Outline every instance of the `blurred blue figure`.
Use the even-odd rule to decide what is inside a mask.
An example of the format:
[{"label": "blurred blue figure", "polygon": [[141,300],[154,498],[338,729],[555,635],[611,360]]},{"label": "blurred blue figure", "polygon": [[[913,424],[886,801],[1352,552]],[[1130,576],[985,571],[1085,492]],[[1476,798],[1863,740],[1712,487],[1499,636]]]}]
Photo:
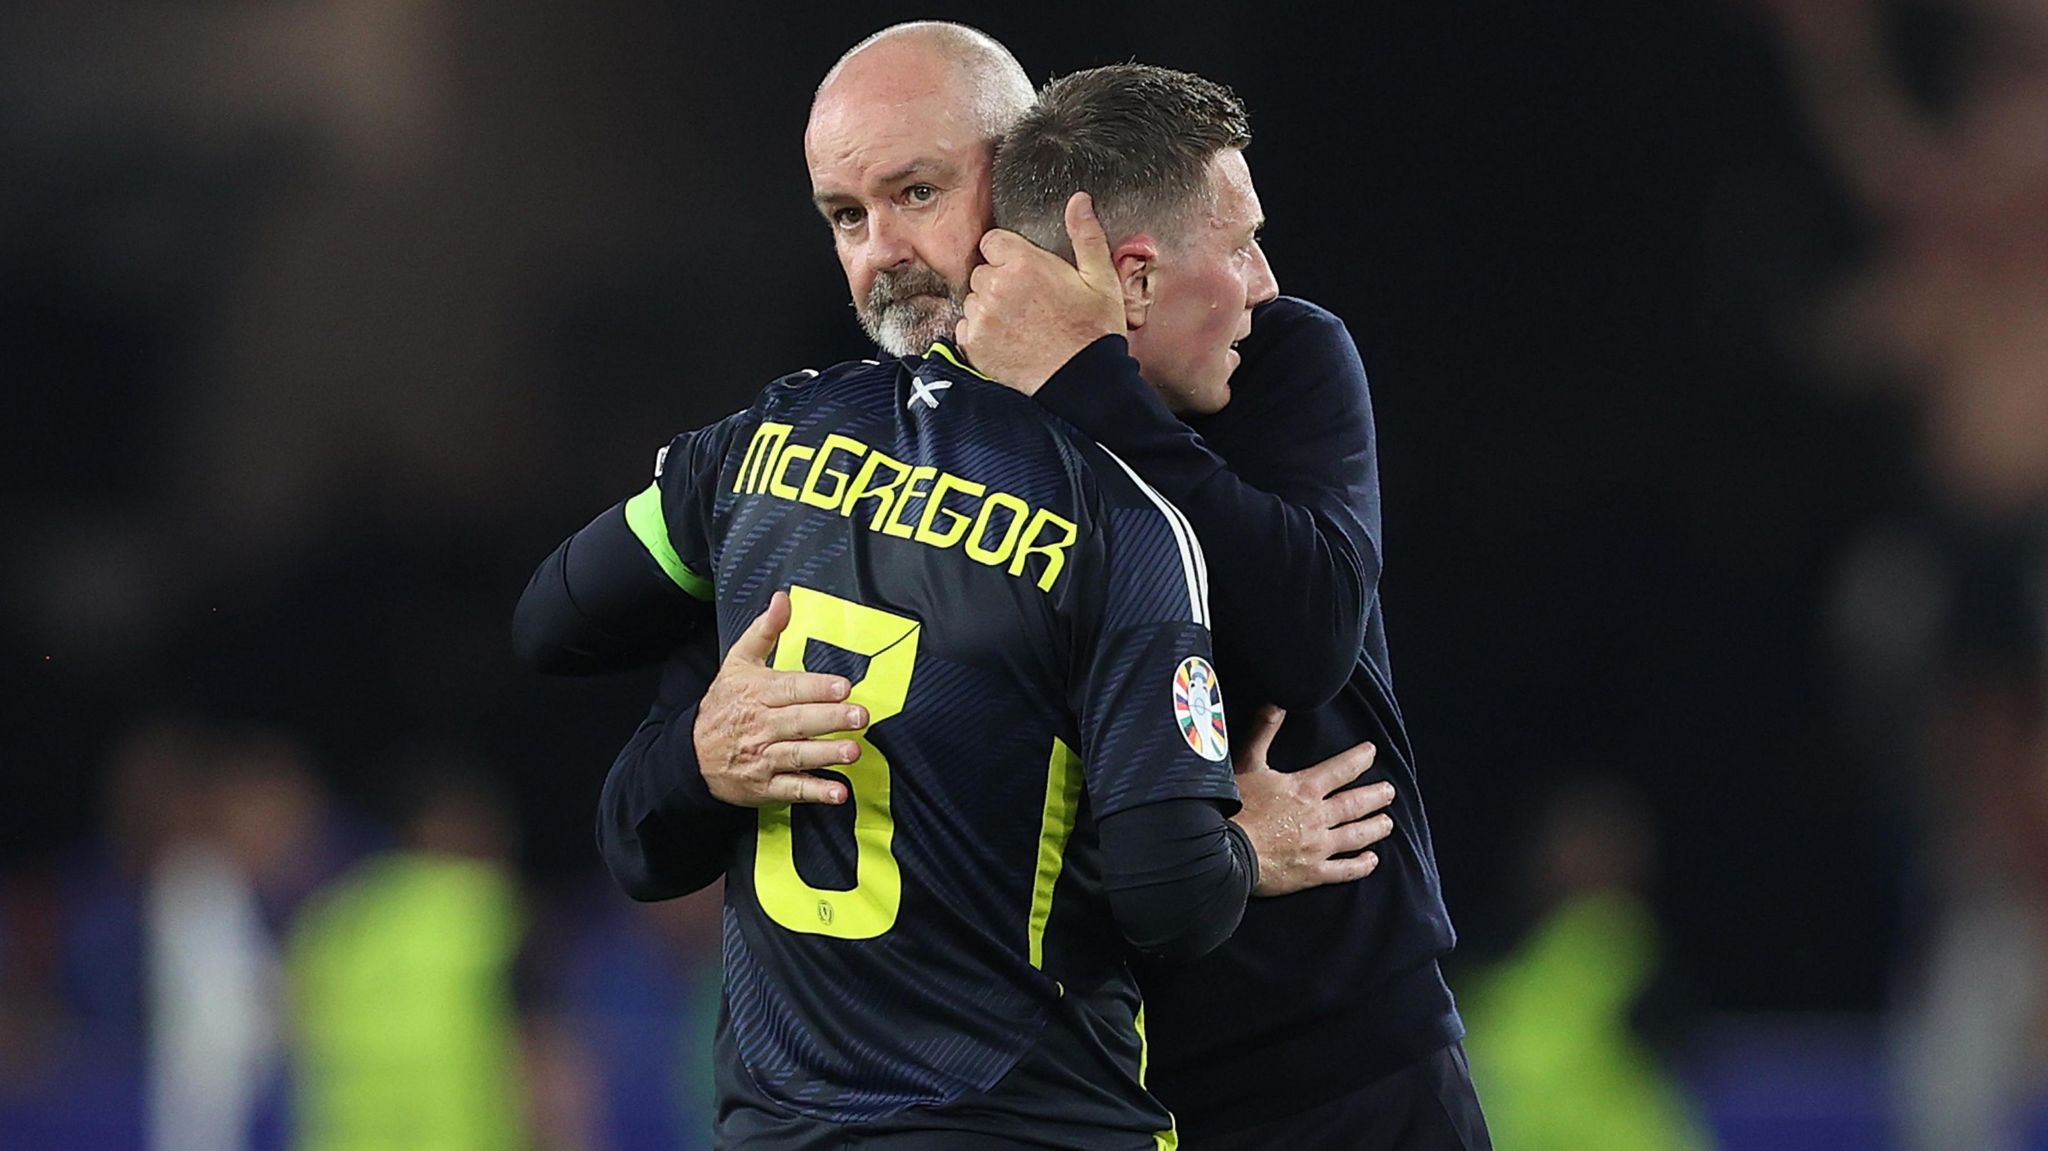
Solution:
[{"label": "blurred blue figure", "polygon": [[60,1123],[40,1134],[66,1146],[135,1148],[146,1143],[148,934],[145,899],[152,876],[169,845],[190,840],[201,831],[201,783],[210,753],[210,735],[191,721],[165,717],[141,723],[116,745],[100,792],[100,836],[86,842],[62,864],[57,879],[55,958],[56,1004],[76,1055],[61,1059],[42,1082],[41,1094]]},{"label": "blurred blue figure", "polygon": [[0,1075],[0,1147],[185,1151],[268,1151],[281,1145],[283,1100],[278,1025],[277,939],[297,900],[332,868],[340,852],[329,809],[298,744],[267,732],[213,728],[174,716],[144,721],[116,744],[101,794],[102,834],[60,864],[37,899],[35,963],[17,966],[0,1009],[0,1049],[11,1030],[24,1038],[10,1074]]},{"label": "blurred blue figure", "polygon": [[708,1151],[713,1116],[711,1044],[719,1008],[722,971],[719,948],[720,889],[716,886],[683,899],[657,904],[636,904],[624,900],[606,879],[584,902],[588,917],[575,926],[560,976],[561,1004],[600,1090],[592,1125],[597,1128],[595,1145],[605,1151]]}]

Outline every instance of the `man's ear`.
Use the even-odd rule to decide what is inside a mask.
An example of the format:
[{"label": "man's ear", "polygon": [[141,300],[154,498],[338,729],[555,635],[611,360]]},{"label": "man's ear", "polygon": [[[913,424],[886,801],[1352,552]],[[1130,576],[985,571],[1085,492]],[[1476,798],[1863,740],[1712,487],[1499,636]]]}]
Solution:
[{"label": "man's ear", "polygon": [[1158,258],[1158,245],[1148,234],[1139,233],[1118,244],[1112,254],[1125,307],[1127,328],[1134,330],[1143,326],[1153,301]]}]

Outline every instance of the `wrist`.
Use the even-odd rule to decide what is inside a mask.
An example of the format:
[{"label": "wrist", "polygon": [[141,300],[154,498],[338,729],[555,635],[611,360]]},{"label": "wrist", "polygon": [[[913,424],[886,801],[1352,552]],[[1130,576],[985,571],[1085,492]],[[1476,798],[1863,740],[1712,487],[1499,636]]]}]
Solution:
[{"label": "wrist", "polygon": [[1229,818],[1225,820],[1226,833],[1233,843],[1233,852],[1241,861],[1246,871],[1248,880],[1246,888],[1248,895],[1258,895],[1261,881],[1261,861],[1257,845],[1250,832],[1235,818]]},{"label": "wrist", "polygon": [[1072,354],[1033,394],[1047,409],[1094,435],[1125,417],[1131,404],[1143,402],[1150,387],[1143,382],[1136,360],[1129,354],[1127,338],[1113,333],[1095,339]]}]

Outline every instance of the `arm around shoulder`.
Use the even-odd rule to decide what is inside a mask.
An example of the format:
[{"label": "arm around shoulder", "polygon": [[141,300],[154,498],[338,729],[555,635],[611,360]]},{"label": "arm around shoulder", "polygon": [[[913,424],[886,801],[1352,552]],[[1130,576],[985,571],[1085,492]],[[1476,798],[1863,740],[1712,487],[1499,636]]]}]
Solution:
[{"label": "arm around shoulder", "polygon": [[1204,547],[1209,589],[1223,645],[1270,701],[1297,711],[1318,705],[1342,690],[1361,652],[1379,577],[1379,502],[1372,420],[1363,367],[1348,333],[1334,316],[1294,300],[1291,311],[1263,312],[1244,348],[1231,407],[1209,421],[1214,437],[1209,441],[1175,417],[1141,376],[1121,337],[1105,337],[1077,356],[1036,394],[1040,402],[1103,445],[1186,516]]}]

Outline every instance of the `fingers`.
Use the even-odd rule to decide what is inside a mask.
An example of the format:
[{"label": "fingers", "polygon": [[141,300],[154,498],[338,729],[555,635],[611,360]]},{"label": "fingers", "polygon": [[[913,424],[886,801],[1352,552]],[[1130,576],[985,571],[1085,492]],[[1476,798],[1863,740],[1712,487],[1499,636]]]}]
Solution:
[{"label": "fingers", "polygon": [[760,760],[772,772],[778,774],[798,773],[815,769],[838,767],[854,762],[859,756],[859,745],[851,740],[798,739],[771,744],[760,751]]},{"label": "fingers", "polygon": [[1376,748],[1370,742],[1359,744],[1299,773],[1298,777],[1304,786],[1313,788],[1316,795],[1326,796],[1350,783],[1371,767],[1376,757]]},{"label": "fingers", "polygon": [[1083,279],[1093,285],[1101,286],[1116,283],[1117,276],[1107,237],[1094,211],[1091,196],[1085,192],[1077,192],[1068,200],[1065,210],[1065,221],[1067,233],[1074,250],[1075,264]]},{"label": "fingers", "polygon": [[1377,868],[1380,859],[1375,852],[1367,852],[1359,856],[1347,859],[1331,859],[1316,867],[1312,873],[1315,886],[1355,881],[1370,876]]},{"label": "fingers", "polygon": [[1059,256],[1014,233],[996,229],[984,235],[980,245],[984,260],[969,273],[970,298],[975,294],[1003,296],[1040,290],[1048,278],[1073,277],[1075,269]]},{"label": "fingers", "polygon": [[810,803],[834,805],[845,803],[848,791],[844,784],[817,776],[799,773],[777,775],[768,782],[765,789],[770,802],[793,804]]},{"label": "fingers", "polygon": [[1031,251],[1038,251],[1037,246],[1017,233],[1003,229],[991,229],[982,236],[979,247],[987,265],[999,265]]},{"label": "fingers", "polygon": [[747,628],[727,653],[726,661],[765,666],[790,618],[790,600],[786,592],[778,590],[774,593],[768,606]]},{"label": "fingers", "polygon": [[[841,676],[807,672],[778,672],[766,683],[760,697],[770,708],[781,708],[812,703],[837,703],[846,699],[851,689],[850,681]],[[833,727],[825,729],[827,733],[844,728]]]},{"label": "fingers", "polygon": [[1387,807],[1392,803],[1395,793],[1392,783],[1380,782],[1368,786],[1340,791],[1325,800],[1328,819],[1327,826],[1337,826],[1350,823]]},{"label": "fingers", "polygon": [[1369,819],[1346,824],[1332,830],[1327,841],[1329,855],[1348,855],[1385,840],[1392,833],[1393,825],[1392,817],[1382,814]]},{"label": "fingers", "polygon": [[1264,767],[1269,762],[1268,755],[1272,743],[1285,717],[1285,712],[1276,706],[1268,704],[1261,707],[1252,718],[1249,731],[1239,746],[1233,761],[1235,773],[1241,774]]},{"label": "fingers", "polygon": [[862,706],[826,702],[794,704],[769,711],[769,735],[778,740],[808,740],[836,733],[858,731],[866,726],[868,712]]}]

